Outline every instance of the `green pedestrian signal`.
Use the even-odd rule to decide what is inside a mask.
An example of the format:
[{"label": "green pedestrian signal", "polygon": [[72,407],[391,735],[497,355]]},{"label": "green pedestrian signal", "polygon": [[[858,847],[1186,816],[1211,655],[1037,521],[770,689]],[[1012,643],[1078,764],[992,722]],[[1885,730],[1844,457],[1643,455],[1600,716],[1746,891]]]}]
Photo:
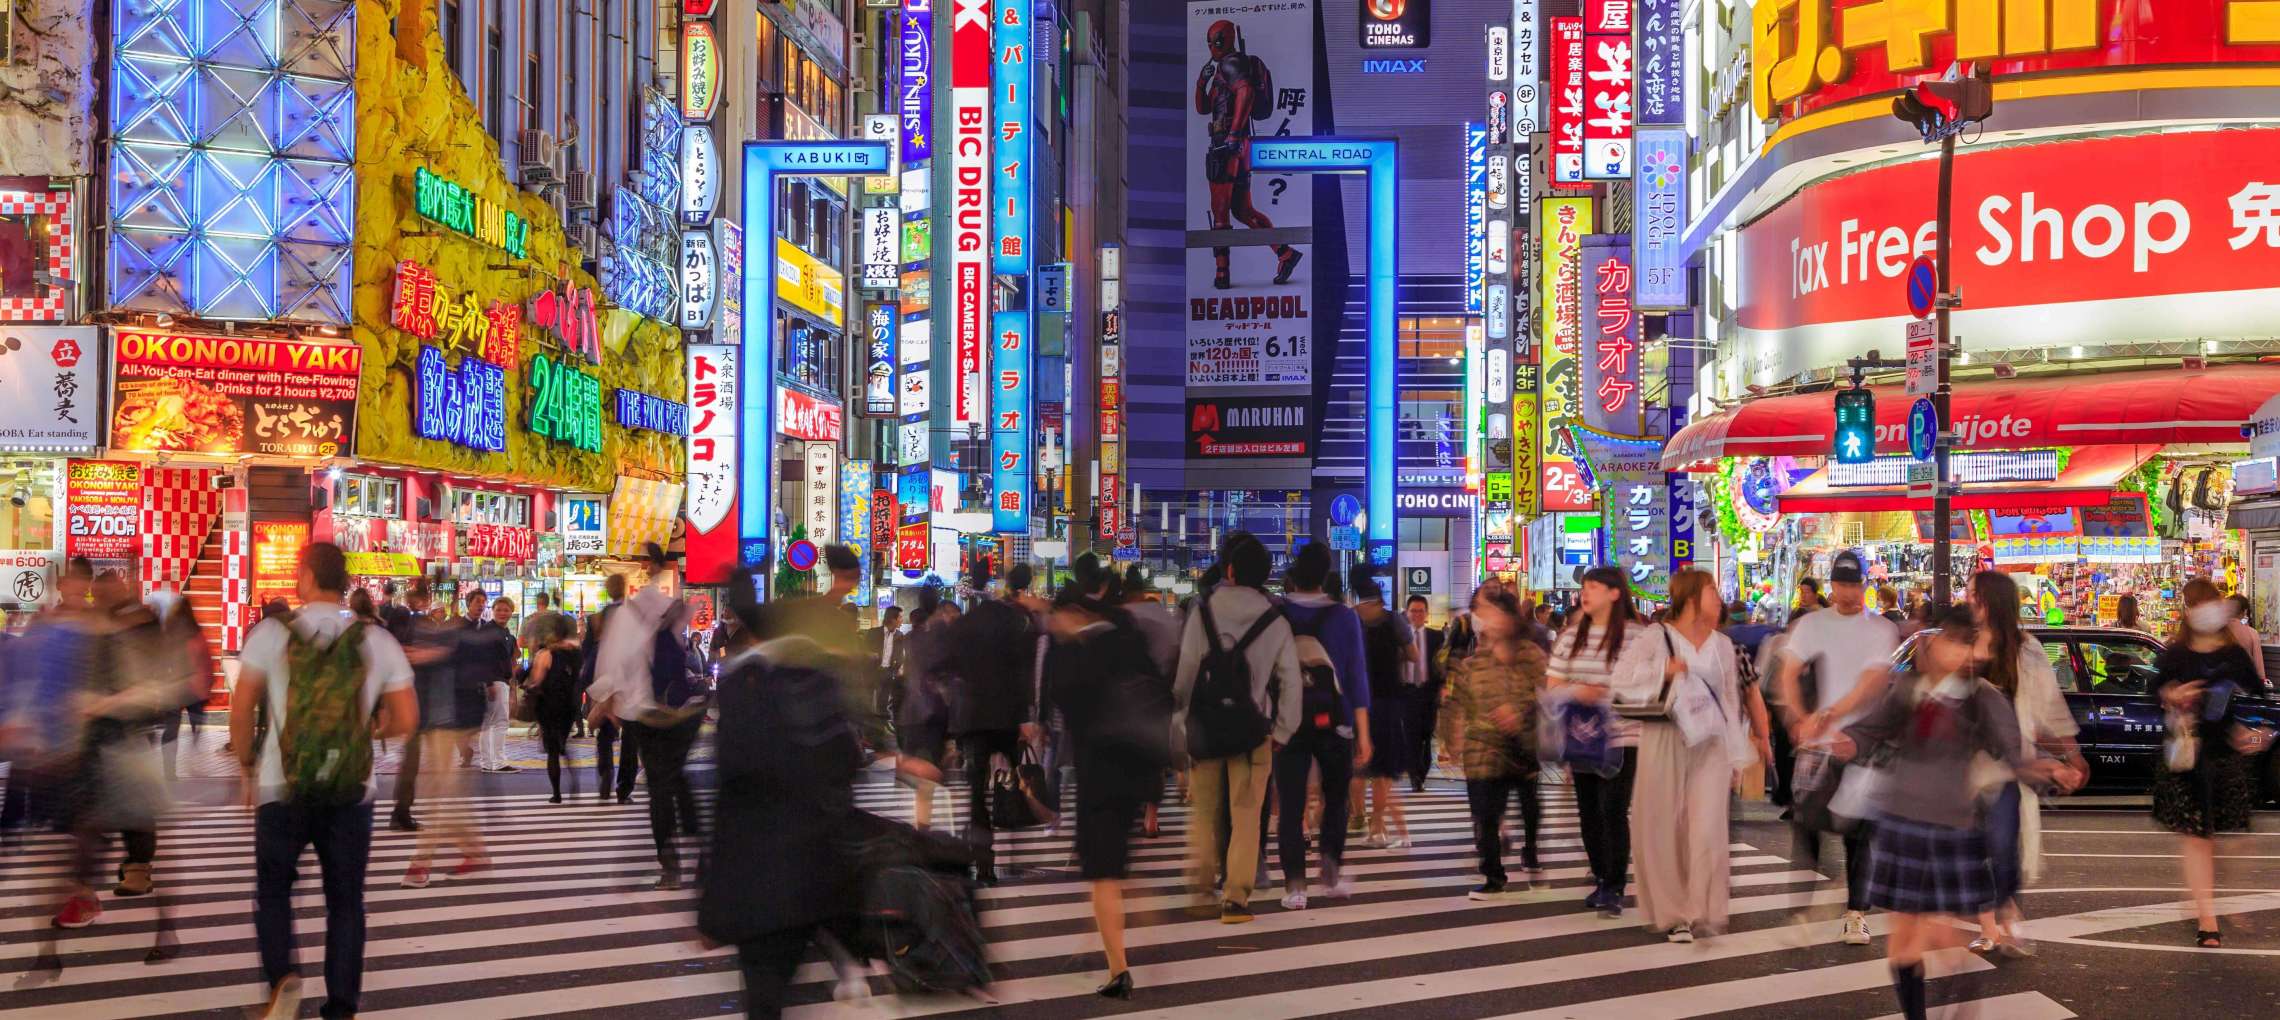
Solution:
[{"label": "green pedestrian signal", "polygon": [[1866,463],[1874,459],[1876,414],[1873,394],[1869,390],[1856,388],[1835,392],[1835,425],[1833,454],[1839,464]]}]

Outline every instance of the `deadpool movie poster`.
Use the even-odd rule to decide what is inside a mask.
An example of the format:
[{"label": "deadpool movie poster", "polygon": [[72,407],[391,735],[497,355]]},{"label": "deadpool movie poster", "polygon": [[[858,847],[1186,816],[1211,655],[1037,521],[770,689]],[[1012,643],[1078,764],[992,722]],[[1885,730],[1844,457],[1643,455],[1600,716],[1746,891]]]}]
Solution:
[{"label": "deadpool movie poster", "polygon": [[1190,5],[1187,38],[1188,61],[1186,335],[1188,387],[1279,385],[1302,387],[1311,384],[1313,325],[1311,266],[1313,182],[1309,175],[1255,173],[1250,166],[1249,143],[1255,138],[1314,134],[1314,0],[1246,0]]}]

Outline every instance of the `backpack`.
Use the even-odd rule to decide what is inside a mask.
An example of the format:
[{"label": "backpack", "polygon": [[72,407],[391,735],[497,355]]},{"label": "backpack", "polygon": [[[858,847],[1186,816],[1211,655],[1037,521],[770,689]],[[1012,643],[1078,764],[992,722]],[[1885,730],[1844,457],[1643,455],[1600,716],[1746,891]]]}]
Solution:
[{"label": "backpack", "polygon": [[1270,718],[1259,709],[1252,696],[1253,685],[1246,654],[1249,646],[1282,615],[1279,607],[1270,605],[1232,646],[1223,648],[1207,598],[1198,602],[1207,647],[1189,698],[1186,742],[1189,755],[1198,761],[1248,753],[1267,739],[1272,730]]},{"label": "backpack", "polygon": [[282,769],[290,798],[301,803],[338,806],[362,802],[373,765],[369,716],[362,699],[366,670],[362,655],[364,623],[352,622],[332,643],[320,645],[287,623],[287,653],[289,685],[285,721],[278,735]]},{"label": "backpack", "polygon": [[689,665],[690,659],[687,648],[673,633],[674,628],[668,624],[673,614],[668,613],[665,621],[660,621],[655,632],[650,664],[651,695],[658,705],[669,708],[682,708],[695,695],[698,686],[690,675]]},{"label": "backpack", "polygon": [[1319,614],[1311,624],[1303,628],[1293,621],[1295,648],[1302,676],[1301,727],[1320,732],[1333,731],[1345,716],[1343,693],[1339,686],[1335,666],[1316,635],[1323,617]]}]

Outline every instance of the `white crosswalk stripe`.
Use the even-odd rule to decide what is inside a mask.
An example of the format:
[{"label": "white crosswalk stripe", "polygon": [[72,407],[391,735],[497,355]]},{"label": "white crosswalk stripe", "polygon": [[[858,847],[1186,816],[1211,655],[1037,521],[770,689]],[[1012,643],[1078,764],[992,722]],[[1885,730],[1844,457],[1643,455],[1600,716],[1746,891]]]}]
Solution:
[{"label": "white crosswalk stripe", "polygon": [[[1733,934],[1675,946],[1639,930],[1633,917],[1607,921],[1578,904],[1589,880],[1574,803],[1565,788],[1548,789],[1539,848],[1550,887],[1491,904],[1463,897],[1479,879],[1463,792],[1441,787],[1402,796],[1415,846],[1401,851],[1350,846],[1347,869],[1358,895],[1298,912],[1279,911],[1280,863],[1269,833],[1252,924],[1236,929],[1186,914],[1186,808],[1167,802],[1158,837],[1136,837],[1126,903],[1138,1006],[1156,1016],[1272,1018],[1379,1009],[1435,998],[1465,1016],[1682,1016],[1857,992],[1881,986],[1885,967],[1874,950],[1805,950],[1787,915],[1804,905],[1831,917],[1844,898],[1818,875],[1744,841],[1732,845]],[[482,820],[494,866],[468,880],[400,888],[417,835],[376,830],[367,891],[368,929],[362,1015],[368,1018],[582,1016],[698,1017],[733,1012],[741,994],[733,947],[707,948],[694,939],[693,892],[654,892],[655,863],[643,807],[581,800],[554,806],[537,795],[496,795],[420,805],[427,825],[454,814]],[[0,1020],[128,1018],[239,1010],[262,997],[251,911],[251,814],[232,807],[185,808],[162,829],[154,898],[104,898],[104,915],[89,929],[55,933],[48,921],[70,849],[61,837],[32,837],[0,861]],[[997,982],[974,997],[890,997],[882,970],[872,976],[876,997],[861,1003],[831,1002],[832,970],[818,959],[798,970],[790,1015],[809,1018],[944,1014],[986,1009],[1008,1018],[1093,1012],[1100,970],[1086,883],[1078,880],[1069,837],[1038,830],[999,834],[1004,884],[977,894]],[[304,860],[296,909],[307,1015],[322,998],[323,910],[312,861]],[[1654,989],[1593,999],[1573,986],[1577,978],[1615,973],[1663,972]],[[860,806],[907,819],[910,791],[882,783],[859,788]],[[2050,1000],[1998,993],[1992,1015],[2067,1016]],[[2080,934],[2126,924],[2134,914],[2060,919],[2059,930]],[[964,814],[963,790],[944,789],[935,822],[955,829]],[[163,918],[179,955],[146,963]],[[1499,998],[1515,987],[1556,993],[1548,1000]],[[1977,958],[1955,958],[1934,969],[1985,969]],[[1814,931],[1825,944],[1835,931],[1825,920]]]}]

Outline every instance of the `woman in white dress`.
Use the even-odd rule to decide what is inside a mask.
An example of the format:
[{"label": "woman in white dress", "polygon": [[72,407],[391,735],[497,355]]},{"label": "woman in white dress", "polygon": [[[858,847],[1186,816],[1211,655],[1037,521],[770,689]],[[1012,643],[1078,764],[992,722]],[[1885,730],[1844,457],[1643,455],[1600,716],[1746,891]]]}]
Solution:
[{"label": "woman in white dress", "polygon": [[1671,609],[1665,621],[1627,646],[1613,676],[1616,703],[1650,703],[1668,699],[1671,715],[1644,721],[1640,737],[1633,808],[1632,865],[1637,882],[1638,904],[1646,927],[1680,944],[1724,931],[1728,918],[1730,794],[1737,770],[1770,754],[1766,732],[1754,732],[1744,708],[1735,647],[1717,628],[1724,608],[1710,574],[1686,569],[1671,577]]}]

